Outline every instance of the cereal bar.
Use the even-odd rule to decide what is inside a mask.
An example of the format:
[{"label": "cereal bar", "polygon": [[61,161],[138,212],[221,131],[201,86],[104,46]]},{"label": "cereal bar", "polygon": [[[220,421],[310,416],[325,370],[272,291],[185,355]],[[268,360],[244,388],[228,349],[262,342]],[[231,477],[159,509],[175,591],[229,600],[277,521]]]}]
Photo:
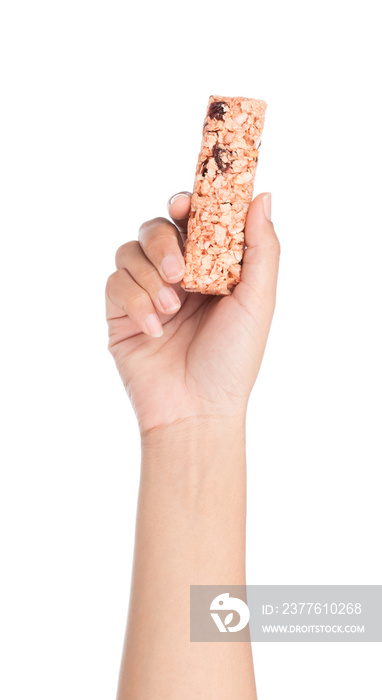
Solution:
[{"label": "cereal bar", "polygon": [[228,295],[240,280],[241,266],[244,250],[244,228],[248,208],[252,198],[254,178],[258,160],[258,154],[266,107],[266,102],[242,97],[223,97],[214,95],[209,98],[206,120],[204,124],[202,144],[197,165],[185,246],[185,272],[181,285],[186,290],[205,294]]}]

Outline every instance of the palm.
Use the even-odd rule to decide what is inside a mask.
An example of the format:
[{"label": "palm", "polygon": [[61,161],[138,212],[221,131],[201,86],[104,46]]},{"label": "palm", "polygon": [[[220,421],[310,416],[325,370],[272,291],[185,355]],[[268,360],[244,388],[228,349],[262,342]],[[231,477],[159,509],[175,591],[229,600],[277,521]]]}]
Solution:
[{"label": "palm", "polygon": [[196,414],[222,414],[241,409],[247,400],[250,389],[256,377],[263,354],[264,338],[254,321],[248,324],[248,312],[240,305],[237,294],[238,288],[230,297],[220,297],[184,292],[177,284],[176,289],[184,301],[178,313],[170,318],[163,315],[164,335],[160,338],[154,339],[139,331],[138,327],[126,316],[109,320],[110,347],[137,414],[141,429],[146,430],[158,425]]}]

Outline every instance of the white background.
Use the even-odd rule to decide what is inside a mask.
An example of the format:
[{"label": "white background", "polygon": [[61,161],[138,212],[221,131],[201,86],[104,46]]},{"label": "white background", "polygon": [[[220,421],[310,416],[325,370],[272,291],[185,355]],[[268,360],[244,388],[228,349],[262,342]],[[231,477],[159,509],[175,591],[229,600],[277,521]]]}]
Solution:
[{"label": "white background", "polygon": [[[267,100],[268,108],[255,190],[273,192],[273,215],[282,250],[278,305],[263,367],[251,399],[248,421],[248,583],[381,584],[380,534],[381,410],[381,167],[380,26],[377,2],[303,1],[158,3],[70,0],[64,2],[3,0],[0,19],[1,113],[1,368],[2,427],[1,526],[1,696],[7,699],[99,700],[114,697],[128,600],[139,467],[139,438],[135,417],[108,352],[103,295],[107,276],[113,271],[115,249],[135,236],[142,220],[166,214],[166,199],[177,190],[191,189],[208,95],[241,95]],[[280,644],[256,644],[254,651],[260,700],[381,699],[380,644]]]}]

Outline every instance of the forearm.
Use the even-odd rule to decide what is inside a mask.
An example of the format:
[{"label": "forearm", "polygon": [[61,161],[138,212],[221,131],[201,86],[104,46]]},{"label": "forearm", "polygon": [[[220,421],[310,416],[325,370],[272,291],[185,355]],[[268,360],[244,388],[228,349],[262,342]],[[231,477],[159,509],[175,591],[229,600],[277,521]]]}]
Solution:
[{"label": "forearm", "polygon": [[245,523],[246,501],[245,417],[233,419],[190,419],[164,429],[153,431],[142,439],[142,468],[137,519],[135,556],[129,618],[121,670],[118,700],[162,700],[217,697],[221,700],[239,696],[244,700],[252,700],[256,697],[250,643],[191,643],[189,625],[190,584],[245,584]]}]

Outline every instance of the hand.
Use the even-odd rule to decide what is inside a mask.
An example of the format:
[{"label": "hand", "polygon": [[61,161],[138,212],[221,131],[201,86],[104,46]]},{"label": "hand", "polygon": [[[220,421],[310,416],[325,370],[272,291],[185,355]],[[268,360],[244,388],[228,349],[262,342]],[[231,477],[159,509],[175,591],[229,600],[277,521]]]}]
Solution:
[{"label": "hand", "polygon": [[275,305],[279,257],[279,243],[270,219],[270,194],[262,194],[255,198],[249,207],[245,232],[245,248],[240,282],[230,296],[216,296],[184,291],[179,283],[184,273],[183,249],[190,206],[190,194],[181,192],[169,201],[168,212],[174,223],[161,217],[144,223],[139,230],[138,241],[130,241],[118,249],[116,256],[117,271],[109,277],[106,288],[106,312],[109,329],[109,346],[136,413],[142,434],[188,418],[229,417],[244,416],[250,393],[261,364]]}]

